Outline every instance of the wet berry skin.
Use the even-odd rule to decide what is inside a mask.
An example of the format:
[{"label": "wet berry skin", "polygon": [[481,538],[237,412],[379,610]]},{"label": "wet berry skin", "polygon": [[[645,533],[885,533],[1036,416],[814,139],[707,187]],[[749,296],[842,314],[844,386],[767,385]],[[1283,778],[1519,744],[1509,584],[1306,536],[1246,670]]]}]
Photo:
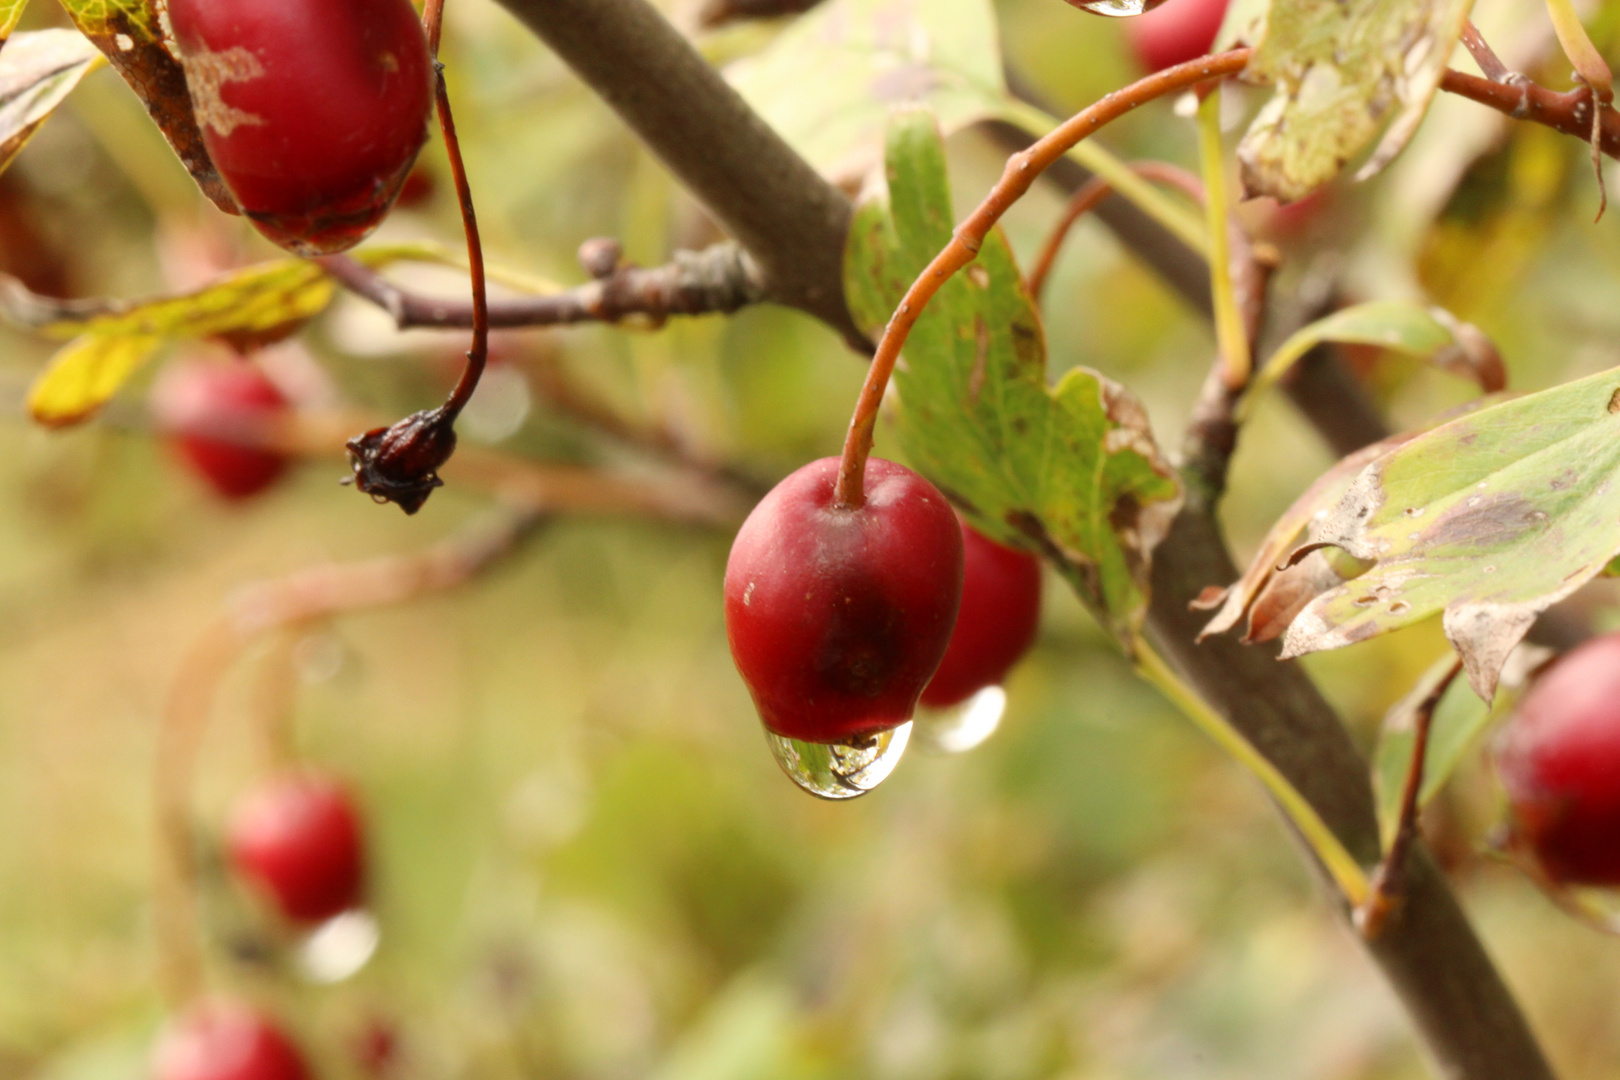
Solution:
[{"label": "wet berry skin", "polygon": [[228,842],[231,859],[239,874],[265,893],[288,920],[314,925],[360,905],[364,886],[363,843],[358,813],[348,791],[334,779],[316,774],[298,773],[281,776],[248,794],[235,809],[229,825]]},{"label": "wet berry skin", "polygon": [[1032,645],[1039,625],[1042,578],[1039,561],[1031,555],[996,543],[963,522],[964,572],[961,606],[945,656],[921,697],[921,704],[934,709],[956,705],[984,688],[1002,683],[1008,671]]},{"label": "wet berry skin", "polygon": [[1167,0],[1162,5],[1144,14],[1127,20],[1125,30],[1128,42],[1142,70],[1151,73],[1206,55],[1212,47],[1226,13],[1229,0]]},{"label": "wet berry skin", "polygon": [[1574,885],[1620,886],[1620,632],[1590,640],[1565,655],[1536,679],[1501,732],[1495,747],[1495,768],[1509,799],[1516,842],[1523,845],[1553,882]]},{"label": "wet berry skin", "polygon": [[249,498],[271,486],[287,469],[288,459],[280,453],[230,440],[229,434],[271,422],[290,407],[285,397],[257,366],[248,362],[175,361],[168,366],[153,387],[151,407],[159,427],[170,435],[176,454],[220,496],[233,501]]},{"label": "wet berry skin", "polygon": [[168,0],[169,13],[205,145],[224,182],[247,217],[272,241],[300,255],[332,254],[356,244],[380,222],[404,182],[426,137],[433,99],[433,66],[424,32],[409,0]]},{"label": "wet berry skin", "polygon": [[962,591],[962,537],[954,513],[938,490],[913,471],[883,459],[869,458],[865,472],[866,504],[855,510],[833,506],[838,458],[811,462],[782,481],[753,510],[736,537],[727,566],[724,589],[727,630],[733,656],[766,727],[778,735],[813,742],[850,742],[909,721],[920,695],[946,651]]},{"label": "wet berry skin", "polygon": [[311,1080],[312,1074],[299,1050],[273,1020],[248,1005],[230,1001],[213,1001],[194,1006],[170,1025],[160,1038],[153,1056],[152,1080]]}]

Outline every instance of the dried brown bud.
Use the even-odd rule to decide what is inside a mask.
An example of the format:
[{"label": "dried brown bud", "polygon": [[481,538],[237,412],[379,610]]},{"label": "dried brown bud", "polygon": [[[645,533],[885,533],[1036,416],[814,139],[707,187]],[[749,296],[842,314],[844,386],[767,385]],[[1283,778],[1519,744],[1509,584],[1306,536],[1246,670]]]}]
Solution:
[{"label": "dried brown bud", "polygon": [[347,441],[356,486],[379,503],[395,502],[409,515],[417,512],[434,489],[443,483],[436,472],[452,455],[457,441],[452,417],[440,408],[416,413],[387,428],[378,428]]}]

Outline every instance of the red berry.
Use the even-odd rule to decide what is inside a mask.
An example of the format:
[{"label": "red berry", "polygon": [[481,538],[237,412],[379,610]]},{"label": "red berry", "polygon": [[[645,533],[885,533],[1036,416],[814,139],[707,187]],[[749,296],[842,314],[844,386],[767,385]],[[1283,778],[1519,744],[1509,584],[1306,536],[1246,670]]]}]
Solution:
[{"label": "red berry", "polygon": [[303,255],[331,254],[356,244],[379,223],[405,179],[426,136],[433,98],[433,65],[423,30],[410,0],[169,0],[168,9],[205,145],[227,187],[253,224],[275,243]]},{"label": "red berry", "polygon": [[229,499],[244,499],[265,489],[284,473],[289,461],[282,454],[231,440],[232,434],[245,435],[270,422],[289,407],[286,399],[257,366],[248,362],[183,361],[169,364],[154,386],[151,405],[159,426],[171,434],[178,454],[220,495]]},{"label": "red berry", "polygon": [[1168,0],[1160,6],[1142,15],[1129,19],[1125,28],[1128,41],[1141,67],[1151,73],[1195,59],[1209,53],[1225,17],[1228,0]]},{"label": "red berry", "polygon": [[273,1020],[244,1003],[218,1001],[196,1006],[170,1025],[157,1043],[153,1061],[154,1080],[309,1080],[311,1073],[298,1049]]},{"label": "red berry", "polygon": [[958,704],[987,686],[998,685],[1033,642],[1039,623],[1042,577],[1038,559],[994,542],[962,522],[964,570],[961,606],[945,656],[921,697],[921,704],[936,709]]},{"label": "red berry", "polygon": [[1620,632],[1584,642],[1547,669],[1524,695],[1495,745],[1495,766],[1510,803],[1516,839],[1525,846],[1553,882],[1580,885],[1620,885]]},{"label": "red berry", "polygon": [[725,576],[725,612],[731,651],[766,727],[780,736],[821,743],[846,742],[906,723],[946,650],[961,595],[963,555],[960,529],[946,499],[922,477],[895,463],[873,458],[865,466],[866,503],[856,510],[833,505],[839,459],[825,458],[808,464],[779,483],[750,514],[734,541]]},{"label": "red berry", "polygon": [[296,774],[280,777],[249,794],[237,807],[229,824],[228,841],[232,861],[240,874],[263,890],[289,920],[304,924],[321,922],[360,905],[364,880],[362,840],[357,811],[347,791],[333,779],[313,774]]}]

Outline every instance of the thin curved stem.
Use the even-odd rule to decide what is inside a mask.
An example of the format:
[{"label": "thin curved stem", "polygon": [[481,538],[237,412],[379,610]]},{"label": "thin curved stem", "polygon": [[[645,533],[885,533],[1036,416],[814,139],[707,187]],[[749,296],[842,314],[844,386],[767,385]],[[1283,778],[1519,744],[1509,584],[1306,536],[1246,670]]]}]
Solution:
[{"label": "thin curved stem", "polygon": [[472,195],[459,145],[442,65],[436,70],[436,93],[437,109],[460,208],[466,237],[473,311],[472,343],[467,354],[467,363],[457,384],[444,406],[445,413],[452,420],[460,413],[475,390],[487,363],[489,327],[489,312],[486,275],[482,246]]},{"label": "thin curved stem", "polygon": [[1220,357],[1222,378],[1228,390],[1237,392],[1247,384],[1251,368],[1251,354],[1242,312],[1239,307],[1232,272],[1232,249],[1228,224],[1228,203],[1224,155],[1222,151],[1219,121],[1220,96],[1218,85],[1200,102],[1197,121],[1201,169],[1207,194],[1205,208],[1210,241],[1210,267],[1214,320]]},{"label": "thin curved stem", "polygon": [[[1116,191],[1111,181],[1097,174],[1079,188],[1071,197],[1063,213],[1049,235],[1028,277],[1028,289],[1033,296],[1039,298],[1065,240],[1075,224]],[[1204,197],[1203,185],[1197,177],[1178,166],[1161,161],[1139,161],[1127,164],[1132,172],[1146,180],[1176,187],[1195,201],[1202,202]]]},{"label": "thin curved stem", "polygon": [[1250,49],[1238,49],[1216,56],[1205,57],[1160,71],[1105,97],[1081,111],[1027,149],[1011,156],[1000,180],[972,214],[957,226],[952,239],[912,284],[888,324],[873,357],[847,434],[835,490],[835,505],[856,509],[864,503],[864,467],[871,450],[878,410],[902,346],[927,304],[949,278],[975,259],[985,237],[1004,214],[1027,192],[1042,172],[1083,139],[1118,118],[1162,96],[1242,71],[1250,55]]}]

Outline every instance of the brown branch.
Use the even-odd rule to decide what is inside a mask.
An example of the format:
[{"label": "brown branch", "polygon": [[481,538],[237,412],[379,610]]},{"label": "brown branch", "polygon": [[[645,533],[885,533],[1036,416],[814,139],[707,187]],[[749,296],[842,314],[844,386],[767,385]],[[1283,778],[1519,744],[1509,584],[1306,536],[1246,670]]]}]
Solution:
[{"label": "brown branch", "polygon": [[1466,21],[1461,36],[1461,41],[1486,78],[1495,82],[1504,83],[1515,81],[1514,73],[1504,64],[1484,38],[1472,21]]},{"label": "brown branch", "polygon": [[759,264],[767,299],[806,311],[864,349],[866,341],[847,310],[842,289],[843,244],[851,216],[850,201],[793,151],[646,0],[498,0],[541,39],[613,108]]},{"label": "brown branch", "polygon": [[[564,292],[546,296],[491,301],[488,319],[492,328],[539,327],[643,318],[657,324],[673,316],[728,314],[765,298],[764,286],[757,267],[741,246],[727,242],[696,252],[676,251],[672,263],[651,269],[616,263],[594,281]],[[400,329],[424,327],[460,328],[472,326],[473,310],[468,302],[423,296],[394,285],[379,273],[344,255],[321,260],[324,269],[349,290],[385,310]]]},{"label": "brown branch", "polygon": [[1563,133],[1578,137],[1584,142],[1595,141],[1604,153],[1612,157],[1620,156],[1620,115],[1612,106],[1603,106],[1599,115],[1597,136],[1594,141],[1591,91],[1583,86],[1568,92],[1557,92],[1525,79],[1502,83],[1454,70],[1447,70],[1440,85],[1440,89],[1485,105],[1513,118],[1538,123]]}]

